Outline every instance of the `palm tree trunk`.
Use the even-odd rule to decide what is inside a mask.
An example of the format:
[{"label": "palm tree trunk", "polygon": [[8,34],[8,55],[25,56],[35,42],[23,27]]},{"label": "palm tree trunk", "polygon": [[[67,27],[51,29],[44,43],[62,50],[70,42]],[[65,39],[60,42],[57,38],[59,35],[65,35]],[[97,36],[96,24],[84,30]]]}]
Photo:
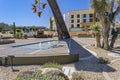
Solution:
[{"label": "palm tree trunk", "polygon": [[99,48],[101,47],[100,40],[100,34],[98,33],[96,33],[95,37],[96,35],[96,47],[100,47]]},{"label": "palm tree trunk", "polygon": [[109,25],[109,24],[104,23],[107,24],[105,26],[107,27],[104,27],[104,32],[103,36],[104,40],[104,49],[107,50],[109,49],[109,39],[108,41],[109,35],[109,27],[108,29]]},{"label": "palm tree trunk", "polygon": [[102,17],[101,22],[103,30],[103,45],[104,43],[103,47],[105,50],[109,50],[109,39],[108,41],[110,28],[110,23],[108,19],[103,16]]},{"label": "palm tree trunk", "polygon": [[62,32],[59,25],[56,20],[55,20],[57,28],[58,38],[58,40],[63,40],[64,39],[62,35]]},{"label": "palm tree trunk", "polygon": [[[69,34],[66,26],[61,13],[56,0],[47,0],[52,10],[55,20],[57,24],[57,27],[59,27],[58,30],[59,28],[58,32],[59,30],[61,31],[60,36],[62,34],[63,39],[71,38],[70,37],[70,35]],[[59,36],[59,32],[58,33]]]},{"label": "palm tree trunk", "polygon": [[114,46],[114,44],[117,38],[118,34],[118,30],[116,31],[112,31],[113,35],[112,33],[111,43],[110,41],[110,47],[113,48]]},{"label": "palm tree trunk", "polygon": [[107,50],[109,49],[109,45],[108,36],[105,35],[104,38],[104,49]]}]

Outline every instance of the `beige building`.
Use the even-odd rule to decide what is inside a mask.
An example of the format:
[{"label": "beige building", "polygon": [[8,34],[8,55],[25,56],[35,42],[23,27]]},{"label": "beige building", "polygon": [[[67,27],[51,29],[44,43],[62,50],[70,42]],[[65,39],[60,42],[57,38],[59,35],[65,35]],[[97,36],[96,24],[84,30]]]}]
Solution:
[{"label": "beige building", "polygon": [[[90,27],[93,23],[95,20],[94,14],[94,10],[92,9],[88,10],[76,10],[65,13],[63,15],[64,20],[66,24],[67,28],[70,33],[76,33],[77,31],[77,34],[84,33],[88,33],[90,31]],[[57,29],[54,17],[51,17],[50,20],[50,30],[53,31],[57,31]]]}]

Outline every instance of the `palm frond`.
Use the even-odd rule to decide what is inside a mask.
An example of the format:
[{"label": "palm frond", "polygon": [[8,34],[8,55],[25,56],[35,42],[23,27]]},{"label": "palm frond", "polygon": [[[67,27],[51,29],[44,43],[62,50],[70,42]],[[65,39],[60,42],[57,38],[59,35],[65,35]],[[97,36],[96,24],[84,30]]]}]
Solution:
[{"label": "palm frond", "polygon": [[117,3],[120,7],[120,0],[117,0]]},{"label": "palm frond", "polygon": [[92,32],[95,33],[100,33],[100,23],[97,23],[96,21],[96,23],[90,26]]},{"label": "palm frond", "polygon": [[102,11],[106,11],[108,8],[108,0],[90,0],[91,6],[93,9],[94,7],[94,10],[98,12]]}]

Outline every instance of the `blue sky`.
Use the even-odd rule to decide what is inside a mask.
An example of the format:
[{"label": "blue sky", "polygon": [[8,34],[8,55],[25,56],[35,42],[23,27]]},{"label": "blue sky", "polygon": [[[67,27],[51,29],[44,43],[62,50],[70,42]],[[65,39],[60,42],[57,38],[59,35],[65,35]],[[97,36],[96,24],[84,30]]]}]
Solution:
[{"label": "blue sky", "polygon": [[[53,17],[53,15],[48,3],[47,2],[47,0],[41,0],[41,2],[45,2],[46,3],[48,4],[47,5],[40,18],[36,15],[38,14],[33,13],[32,9],[32,5],[34,2],[34,0],[0,0],[0,22],[8,23],[9,24],[13,24],[11,23],[15,22],[17,26],[30,26],[34,25],[39,26],[44,26],[48,27],[49,25],[49,19],[52,15]],[[90,5],[89,0],[57,0],[58,3],[62,13],[68,12],[69,11],[74,10],[89,9]]]}]

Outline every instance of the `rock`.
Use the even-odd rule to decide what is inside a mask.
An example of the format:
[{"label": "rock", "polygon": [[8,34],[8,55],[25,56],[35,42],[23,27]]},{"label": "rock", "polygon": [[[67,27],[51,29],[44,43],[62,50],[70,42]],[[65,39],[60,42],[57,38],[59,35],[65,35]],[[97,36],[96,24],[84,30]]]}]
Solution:
[{"label": "rock", "polygon": [[20,72],[18,75],[21,76],[25,76],[23,77],[31,75],[35,73],[37,74],[41,74],[42,71],[40,69],[36,70],[35,69],[31,69],[29,70]]},{"label": "rock", "polygon": [[60,76],[65,78],[65,80],[69,80],[69,78],[60,70],[53,68],[44,68],[43,70],[42,68],[42,73],[40,74],[46,74],[53,75]]},{"label": "rock", "polygon": [[[55,76],[60,76],[64,78],[66,79],[64,80],[69,80],[69,79],[61,70],[53,68],[43,68],[39,69],[32,69],[25,71],[20,72],[18,75],[19,76],[24,77],[34,74],[34,73],[39,74],[45,74]],[[16,80],[16,79],[15,78],[15,80]]]}]

